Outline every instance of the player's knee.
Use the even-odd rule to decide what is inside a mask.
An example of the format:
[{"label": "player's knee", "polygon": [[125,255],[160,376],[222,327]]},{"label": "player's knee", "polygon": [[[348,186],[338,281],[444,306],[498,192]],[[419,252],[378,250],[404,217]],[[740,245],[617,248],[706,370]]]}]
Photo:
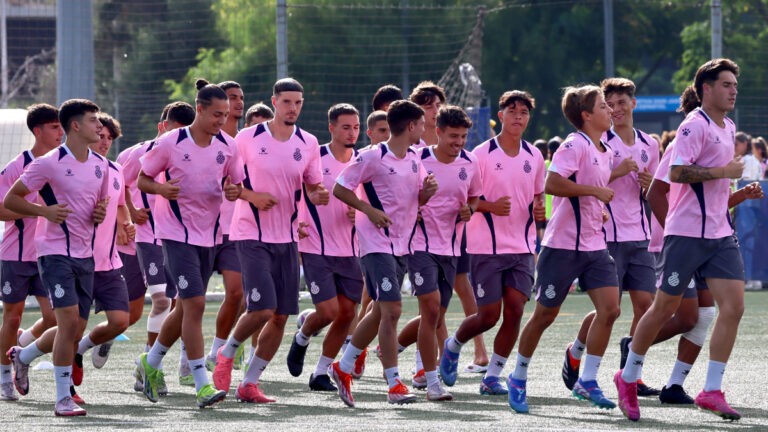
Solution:
[{"label": "player's knee", "polygon": [[480,319],[480,325],[484,332],[490,329],[495,326],[498,321],[500,317],[500,310],[485,310],[477,314]]},{"label": "player's knee", "polygon": [[279,328],[284,328],[287,322],[288,315],[278,314],[273,314],[271,318],[270,317],[270,322],[275,326]]},{"label": "player's knee", "polygon": [[709,327],[712,322],[715,318],[717,312],[715,307],[700,307],[698,313],[698,320],[692,328],[682,336],[697,346],[703,346],[704,342],[705,342]]},{"label": "player's knee", "polygon": [[152,309],[149,316],[156,315],[166,314],[170,312],[171,304],[171,300],[164,295],[160,296],[152,296]]},{"label": "player's knee", "polygon": [[332,319],[338,320],[339,322],[346,323],[351,323],[354,319],[356,315],[354,307],[349,308],[339,307],[335,315]]},{"label": "player's knee", "polygon": [[21,313],[4,313],[2,321],[4,327],[13,328],[18,329],[21,324]]},{"label": "player's knee", "polygon": [[123,333],[128,328],[129,324],[129,314],[121,314],[120,316],[113,318],[109,324],[113,331],[119,333]]},{"label": "player's knee", "polygon": [[610,306],[599,309],[596,316],[600,318],[604,322],[608,324],[613,324],[619,317],[621,313],[620,307],[617,305],[613,305],[615,306]]}]

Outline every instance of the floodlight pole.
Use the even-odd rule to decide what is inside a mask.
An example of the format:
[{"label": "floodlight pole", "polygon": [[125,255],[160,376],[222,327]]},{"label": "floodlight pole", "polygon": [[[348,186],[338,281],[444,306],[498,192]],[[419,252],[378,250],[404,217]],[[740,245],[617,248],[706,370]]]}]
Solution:
[{"label": "floodlight pole", "polygon": [[720,0],[711,0],[711,58],[722,58],[722,6]]},{"label": "floodlight pole", "polygon": [[287,0],[276,0],[276,58],[277,62],[276,69],[277,79],[279,80],[288,76],[288,58],[287,35]]},{"label": "floodlight pole", "polygon": [[59,0],[55,3],[57,8],[56,19],[56,31],[57,99],[59,104],[69,99],[76,98],[83,98],[91,100],[95,99],[94,68],[93,18],[92,0]]}]

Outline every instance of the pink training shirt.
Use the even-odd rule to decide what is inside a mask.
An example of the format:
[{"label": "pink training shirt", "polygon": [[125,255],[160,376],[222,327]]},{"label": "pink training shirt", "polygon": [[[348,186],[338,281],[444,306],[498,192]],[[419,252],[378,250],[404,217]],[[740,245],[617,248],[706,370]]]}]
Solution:
[{"label": "pink training shirt", "polygon": [[[542,245],[550,248],[580,251],[594,251],[606,249],[605,236],[603,232],[603,216],[604,204],[594,196],[583,196],[567,198],[554,196],[553,201],[553,212],[544,234]],[[569,135],[554,155],[549,170],[581,185],[606,187],[610,178],[611,169],[612,149],[604,142],[605,152],[601,152],[582,131]]]},{"label": "pink training shirt", "polygon": [[[660,161],[654,176],[654,181],[661,181],[667,184],[670,184],[669,175],[670,164],[672,152],[672,148],[674,144],[674,139],[668,146]],[[648,249],[651,252],[656,253],[661,252],[663,245],[664,230],[654,215],[651,222],[652,234]],[[669,198],[669,192],[665,197]]]},{"label": "pink training shirt", "polygon": [[259,192],[269,193],[276,198],[277,204],[267,211],[261,211],[248,201],[241,199],[236,202],[230,233],[230,240],[255,240],[267,243],[289,243],[298,241],[298,207],[302,194],[302,184],[320,184],[323,180],[320,165],[320,149],[316,138],[311,134],[297,127],[287,141],[279,141],[272,136],[266,122],[241,130],[235,139],[245,166],[244,188]]},{"label": "pink training shirt", "polygon": [[[331,151],[330,146],[327,144],[320,147],[320,159],[324,186],[331,194],[328,206],[316,206],[308,200],[305,189],[300,207],[300,220],[309,224],[307,230],[309,237],[300,240],[298,246],[300,252],[329,256],[346,257],[356,256],[359,251],[354,223],[347,216],[348,206],[332,195],[332,191],[337,178],[344,168],[352,164],[359,155],[355,150],[350,160],[345,163],[336,159]],[[362,213],[358,213],[355,217],[366,217]]]},{"label": "pink training shirt", "polygon": [[[611,242],[645,241],[650,239],[651,233],[649,222],[645,212],[643,191],[639,184],[637,172],[632,172],[612,181],[608,186],[616,192],[611,202],[606,206],[609,217],[605,224],[606,240]],[[634,145],[630,146],[624,143],[620,137],[611,129],[603,135],[602,140],[610,146],[613,154],[612,167],[617,167],[625,159],[631,157],[637,164],[640,172],[647,171],[651,173],[655,172],[659,162],[659,147],[657,141],[642,131],[634,129],[635,139]]]},{"label": "pink training shirt", "polygon": [[88,258],[93,256],[94,227],[93,213],[97,203],[106,189],[109,180],[107,160],[89,150],[86,162],[77,161],[66,144],[61,146],[34,160],[20,177],[20,181],[31,191],[38,191],[43,201],[42,205],[66,204],[72,211],[63,223],[55,224],[42,217],[38,218],[35,240],[38,257],[50,255],[62,255],[75,258]]},{"label": "pink training shirt", "polygon": [[[672,182],[670,186],[670,197],[669,212],[665,226],[665,236],[669,235],[713,239],[721,238],[734,234],[728,211],[728,201],[730,194],[730,179],[725,178],[695,183],[685,184]],[[735,125],[729,118],[725,118],[725,127],[721,128],[700,108],[691,112],[678,128],[670,164],[674,166],[684,166],[695,165],[706,168],[726,166],[734,157]]]},{"label": "pink training shirt", "polygon": [[[155,235],[155,217],[154,213],[156,196],[153,194],[148,194],[138,189],[138,176],[141,169],[141,157],[156,146],[156,141],[150,140],[135,145],[121,153],[121,156],[126,153],[125,159],[118,158],[118,162],[122,163],[126,186],[130,192],[133,205],[137,208],[144,208],[149,210],[147,223],[135,225],[136,229],[135,241],[141,243],[147,243],[161,245],[161,240],[157,239]],[[164,182],[164,174],[160,174],[153,179],[158,182]]]},{"label": "pink training shirt", "polygon": [[542,153],[523,139],[520,144],[519,153],[514,157],[507,154],[499,145],[496,136],[474,148],[473,153],[477,159],[482,181],[482,199],[493,202],[504,196],[510,197],[511,210],[509,216],[500,216],[487,212],[474,214],[467,225],[467,252],[471,254],[513,254],[534,253],[536,245],[536,230],[533,215],[533,206],[534,196],[544,192],[545,175],[546,171]]},{"label": "pink training shirt", "polygon": [[118,206],[125,206],[126,203],[124,191],[125,183],[121,166],[117,163],[108,161],[110,170],[109,173],[108,194],[109,200],[107,207],[107,212],[104,221],[97,226],[95,235],[94,246],[94,253],[95,271],[106,271],[120,269],[123,265],[116,247],[117,220]]},{"label": "pink training shirt", "polygon": [[417,151],[424,169],[429,174],[433,174],[439,186],[437,191],[425,205],[421,207],[421,218],[418,222],[411,241],[411,251],[421,251],[444,256],[460,256],[464,223],[458,220],[460,208],[465,205],[470,197],[479,197],[482,193],[482,183],[477,158],[469,152],[462,150],[459,156],[449,164],[438,161],[434,153],[434,147],[430,146]]},{"label": "pink training shirt", "polygon": [[[129,158],[131,153],[138,145],[134,145],[124,150],[118,154],[116,161],[122,168],[123,177],[125,175],[125,163]],[[125,254],[132,255],[136,255],[136,250],[135,239],[129,241],[128,245],[117,245],[118,252]],[[131,193],[129,187],[127,183],[127,179],[124,178],[124,184],[125,189]]]},{"label": "pink training shirt", "polygon": [[336,181],[339,185],[353,191],[362,185],[362,199],[383,212],[391,219],[392,225],[386,228],[377,228],[365,215],[358,213],[355,223],[358,234],[361,257],[371,253],[384,253],[399,256],[408,255],[410,239],[416,226],[418,207],[418,195],[427,174],[420,162],[420,158],[412,148],[408,149],[403,159],[398,159],[389,148],[388,144],[384,142],[374,149],[360,153],[355,161],[343,170]]},{"label": "pink training shirt", "polygon": [[166,179],[179,179],[180,192],[177,200],[167,200],[160,195],[156,196],[155,206],[153,210],[157,238],[167,239],[204,247],[212,247],[220,234],[219,209],[221,204],[224,179],[229,176],[231,183],[237,184],[243,180],[243,167],[234,141],[221,133],[212,137],[210,143],[205,147],[198,146],[192,139],[189,127],[183,127],[165,134],[158,139],[153,149],[141,156],[142,171],[147,175],[154,178],[164,172]]},{"label": "pink training shirt", "polygon": [[[6,221],[3,237],[0,246],[0,258],[4,261],[36,262],[35,234],[38,221],[36,217],[25,217],[17,220]],[[26,150],[10,161],[0,173],[0,197],[4,198],[9,190],[24,171],[35,159],[30,150]],[[38,203],[38,194],[34,192],[27,195],[25,199],[32,203]]]}]

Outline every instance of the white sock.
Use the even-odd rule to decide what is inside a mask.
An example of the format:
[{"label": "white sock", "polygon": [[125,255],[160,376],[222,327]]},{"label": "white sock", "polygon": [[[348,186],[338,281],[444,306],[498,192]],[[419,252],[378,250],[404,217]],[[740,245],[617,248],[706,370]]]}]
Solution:
[{"label": "white sock", "polygon": [[390,368],[384,370],[385,376],[390,389],[397,385],[400,380],[399,372],[398,371],[398,367],[394,367]]},{"label": "white sock", "polygon": [[705,385],[704,386],[704,391],[711,391],[720,390],[722,387],[722,381],[725,370],[727,364],[725,363],[709,360],[708,366]]},{"label": "white sock", "polygon": [[0,364],[0,383],[13,383],[12,365],[4,365]]},{"label": "white sock", "polygon": [[415,352],[415,356],[416,370],[417,372],[423,369],[425,369],[424,368],[421,355],[419,350],[417,349]]},{"label": "white sock", "polygon": [[453,353],[457,354],[460,353],[462,348],[464,344],[457,339],[455,335],[451,337],[450,336],[446,344],[446,348]]},{"label": "white sock", "polygon": [[570,351],[571,356],[576,360],[580,360],[584,354],[586,346],[577,337],[572,344]]},{"label": "white sock", "polygon": [[45,354],[37,347],[36,343],[30,343],[27,347],[23,348],[19,354],[19,358],[21,362],[27,365],[31,364],[33,360]]},{"label": "white sock", "polygon": [[425,371],[425,375],[427,380],[427,384],[429,388],[436,388],[440,386],[439,378],[437,370],[434,370],[430,371]]},{"label": "white sock", "polygon": [[27,329],[22,332],[18,339],[19,346],[24,347],[28,346],[30,344],[36,340],[37,338],[32,334],[31,329]]},{"label": "white sock", "polygon": [[219,349],[227,343],[227,340],[216,337],[214,337],[210,352],[209,351],[208,357],[212,359],[216,359],[218,352]]},{"label": "white sock", "polygon": [[56,390],[56,400],[59,401],[66,397],[71,396],[70,389],[72,366],[54,366],[54,375]]},{"label": "white sock", "polygon": [[90,349],[94,347],[95,345],[91,339],[89,333],[82,338],[81,339],[78,345],[78,348],[77,353],[81,355],[88,351]]},{"label": "white sock", "polygon": [[519,380],[527,381],[528,369],[531,358],[522,356],[518,352],[517,356],[515,369],[512,374],[512,378]]},{"label": "white sock", "polygon": [[322,375],[328,375],[328,369],[335,359],[321,355],[316,366],[316,368],[313,374],[316,377]]},{"label": "white sock", "polygon": [[311,336],[306,336],[301,330],[297,332],[295,336],[295,340],[297,344],[303,347],[308,346],[309,343],[311,339]]},{"label": "white sock", "polygon": [[494,377],[498,377],[501,373],[505,366],[508,359],[499,355],[494,352],[491,357],[485,376],[485,378]]},{"label": "white sock", "polygon": [[681,360],[676,360],[676,361],[666,387],[669,388],[673,385],[678,385],[682,386],[690,371],[693,365],[680,361]]},{"label": "white sock", "polygon": [[339,366],[342,372],[349,373],[353,372],[355,362],[362,352],[363,350],[356,347],[350,343],[347,349],[341,359],[340,358]]},{"label": "white sock", "polygon": [[147,363],[152,367],[159,370],[162,359],[166,355],[169,348],[156,341],[152,347],[147,355]]},{"label": "white sock", "polygon": [[636,382],[641,375],[645,356],[638,355],[630,347],[629,352],[625,366],[622,373],[622,378],[625,382],[630,383]]},{"label": "white sock", "polygon": [[[200,391],[201,388],[208,384],[209,384],[207,372],[205,366],[205,358],[204,357],[197,359],[190,359],[189,364],[195,383],[196,391]],[[224,389],[228,391],[230,389]]]},{"label": "white sock", "polygon": [[255,354],[244,376],[243,381],[244,384],[249,383],[258,384],[261,375],[269,363],[269,361],[262,359]]},{"label": "white sock", "polygon": [[251,346],[249,354],[247,363],[250,364],[250,363],[255,356],[256,347]]},{"label": "white sock", "polygon": [[150,351],[151,347],[147,344],[145,344],[144,351],[146,353],[148,353]]},{"label": "white sock", "polygon": [[584,367],[580,378],[583,381],[594,381],[597,379],[597,375],[602,358],[601,356],[597,356],[588,354],[584,358]]},{"label": "white sock", "polygon": [[340,350],[340,353],[343,355],[347,347],[351,341],[352,337],[351,333],[349,336],[348,334]]},{"label": "white sock", "polygon": [[[189,365],[188,358],[185,345],[183,341],[182,341],[180,345],[180,349],[179,364],[180,369],[185,368],[189,369]],[[155,346],[157,343],[156,341]]]},{"label": "white sock", "polygon": [[244,341],[237,341],[234,336],[230,336],[230,338],[226,341],[226,345],[223,345],[222,356],[231,359],[235,357],[237,350]]}]

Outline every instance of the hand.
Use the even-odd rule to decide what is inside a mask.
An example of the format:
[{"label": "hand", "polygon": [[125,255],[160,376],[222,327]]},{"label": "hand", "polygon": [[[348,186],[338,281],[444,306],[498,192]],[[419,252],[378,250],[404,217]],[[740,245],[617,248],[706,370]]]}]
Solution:
[{"label": "hand", "polygon": [[636,172],[640,169],[635,161],[631,155],[630,157],[626,158],[613,170],[616,178],[624,176],[632,172]]},{"label": "hand", "polygon": [[130,216],[133,223],[138,225],[142,225],[148,221],[149,215],[149,209],[143,208],[137,209],[129,209]]},{"label": "hand", "polygon": [[371,222],[378,228],[386,228],[392,225],[392,221],[384,212],[374,208],[370,208],[372,209],[366,214]]},{"label": "hand", "polygon": [[262,211],[266,211],[277,205],[278,201],[275,197],[268,193],[254,192],[254,198],[253,203],[258,209]]},{"label": "hand", "polygon": [[546,210],[544,200],[541,195],[534,198],[533,207],[533,216],[535,221],[541,222],[546,220]]},{"label": "hand", "polygon": [[744,193],[745,199],[760,199],[764,197],[763,191],[759,182],[754,182],[747,185],[741,189]]},{"label": "hand", "polygon": [[231,184],[228,176],[225,181],[223,189],[225,198],[229,201],[236,201],[239,197],[241,193],[241,186],[238,184]]},{"label": "hand", "polygon": [[97,201],[97,203],[92,214],[92,219],[95,224],[101,224],[106,216],[106,209],[109,201],[109,197],[102,199]]},{"label": "hand", "polygon": [[511,209],[511,202],[509,196],[502,196],[492,204],[491,214],[492,213],[499,216],[509,216]]},{"label": "hand", "polygon": [[744,168],[744,163],[741,156],[737,156],[731,161],[723,168],[723,177],[733,179],[740,179],[742,176]]},{"label": "hand", "polygon": [[72,210],[68,208],[68,204],[55,204],[46,207],[44,217],[51,222],[56,224],[60,224],[64,222],[70,213],[72,213]]},{"label": "hand", "polygon": [[127,221],[122,224],[117,224],[117,234],[116,243],[119,245],[128,245],[131,240],[135,239],[135,226]]},{"label": "hand", "polygon": [[650,187],[653,177],[652,173],[645,167],[642,172],[638,172],[638,181],[642,189],[647,191]]},{"label": "hand", "polygon": [[299,240],[309,237],[309,232],[307,231],[307,227],[309,227],[309,223],[305,222],[301,221],[303,222],[299,222],[297,231]]},{"label": "hand", "polygon": [[316,205],[327,205],[329,201],[330,194],[323,184],[319,184],[313,190],[308,192],[308,197],[311,202]]},{"label": "hand", "polygon": [[609,220],[609,216],[607,212],[603,211],[602,214],[603,224],[604,224]]},{"label": "hand", "polygon": [[438,188],[438,183],[436,179],[433,174],[429,174],[424,178],[422,191],[423,190],[426,197],[429,198],[433,196],[436,192]]},{"label": "hand", "polygon": [[348,205],[346,214],[351,223],[353,224],[355,223],[356,209]]},{"label": "hand", "polygon": [[162,196],[168,200],[176,200],[179,195],[180,187],[175,185],[180,182],[180,179],[171,179],[165,183],[161,183],[158,187],[158,193]]},{"label": "hand", "polygon": [[614,195],[614,191],[612,189],[608,188],[601,187],[597,187],[594,196],[604,203],[610,203]]},{"label": "hand", "polygon": [[460,209],[459,212],[459,217],[460,221],[467,222],[469,221],[473,213],[470,207],[467,203],[464,203]]}]

